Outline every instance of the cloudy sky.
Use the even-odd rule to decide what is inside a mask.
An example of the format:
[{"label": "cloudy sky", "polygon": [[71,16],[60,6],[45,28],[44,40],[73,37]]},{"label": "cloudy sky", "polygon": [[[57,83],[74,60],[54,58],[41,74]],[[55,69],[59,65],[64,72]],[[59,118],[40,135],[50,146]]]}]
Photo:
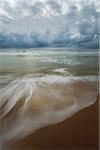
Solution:
[{"label": "cloudy sky", "polygon": [[100,5],[99,1],[95,0],[82,0],[0,0],[1,7],[0,10],[0,39],[1,47],[22,47],[55,46],[62,46],[73,47],[94,48],[98,48],[99,30],[98,24]]}]

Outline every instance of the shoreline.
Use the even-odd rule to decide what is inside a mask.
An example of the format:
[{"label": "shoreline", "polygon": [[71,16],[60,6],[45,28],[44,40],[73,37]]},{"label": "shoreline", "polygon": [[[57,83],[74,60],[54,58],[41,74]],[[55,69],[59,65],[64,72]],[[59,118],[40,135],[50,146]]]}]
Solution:
[{"label": "shoreline", "polygon": [[75,149],[82,150],[90,149],[93,150],[99,150],[99,100],[97,100],[96,103],[80,111],[70,118],[60,123],[46,127],[42,128],[38,130],[34,133],[29,135],[23,139],[20,140],[15,142],[9,143],[5,149],[14,150],[18,150],[22,149],[29,150],[38,150],[42,149],[44,150],[56,149],[58,150],[63,149],[70,150],[68,149],[75,150]]}]

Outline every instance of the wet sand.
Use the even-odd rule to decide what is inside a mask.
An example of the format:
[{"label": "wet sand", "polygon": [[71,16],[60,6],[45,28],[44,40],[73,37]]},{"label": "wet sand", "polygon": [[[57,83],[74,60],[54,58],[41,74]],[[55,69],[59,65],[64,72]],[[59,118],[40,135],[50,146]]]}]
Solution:
[{"label": "wet sand", "polygon": [[[69,149],[78,150],[84,150],[88,149],[93,150],[98,150],[99,148],[99,102],[98,100],[95,104],[89,107],[82,110],[70,118],[61,123],[47,127],[38,130],[33,134],[32,134],[21,140],[16,142],[8,143],[7,148],[7,149],[12,150],[20,150],[24,149],[29,150],[34,150],[47,149],[45,150],[52,149],[58,149],[56,150],[62,149],[60,150],[64,149],[69,150]],[[5,147],[4,149],[6,149]]]}]

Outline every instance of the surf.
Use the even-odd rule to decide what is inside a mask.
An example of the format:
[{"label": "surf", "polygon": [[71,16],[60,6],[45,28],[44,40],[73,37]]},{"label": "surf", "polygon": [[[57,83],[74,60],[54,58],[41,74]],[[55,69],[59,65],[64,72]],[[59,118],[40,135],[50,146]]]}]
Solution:
[{"label": "surf", "polygon": [[42,76],[34,75],[30,74],[22,77],[19,77],[9,83],[4,87],[0,89],[0,118],[3,123],[3,127],[1,124],[1,129],[3,130],[3,134],[2,131],[0,137],[2,137],[3,141],[17,140],[26,136],[31,133],[35,132],[36,130],[44,127],[50,125],[59,123],[70,117],[82,109],[91,105],[95,103],[98,92],[98,80],[97,76],[92,76],[94,75],[88,76],[67,76],[67,77],[59,75],[48,75]]}]

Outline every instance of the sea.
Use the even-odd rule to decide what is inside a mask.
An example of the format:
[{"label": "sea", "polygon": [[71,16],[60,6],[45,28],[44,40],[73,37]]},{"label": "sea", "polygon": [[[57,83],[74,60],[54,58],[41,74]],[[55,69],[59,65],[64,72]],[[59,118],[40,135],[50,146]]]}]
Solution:
[{"label": "sea", "polygon": [[99,91],[99,50],[83,49],[77,49],[65,48],[61,48],[50,48],[12,49],[0,49],[0,118],[1,122],[0,127],[0,137],[3,143],[13,140],[17,140],[37,131],[39,129],[51,125],[59,123],[79,112],[80,110],[93,105],[96,101]]}]

